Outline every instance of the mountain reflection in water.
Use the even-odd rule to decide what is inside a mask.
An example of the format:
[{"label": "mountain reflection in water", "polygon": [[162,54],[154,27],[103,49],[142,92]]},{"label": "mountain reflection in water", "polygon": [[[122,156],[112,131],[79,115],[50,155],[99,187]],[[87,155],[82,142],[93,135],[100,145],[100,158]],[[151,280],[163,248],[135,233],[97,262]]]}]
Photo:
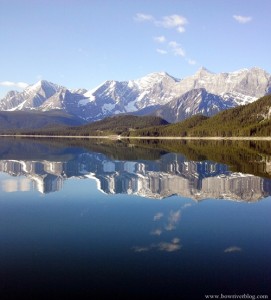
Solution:
[{"label": "mountain reflection in water", "polygon": [[[62,189],[64,181],[70,178],[95,179],[99,190],[108,194],[131,194],[149,198],[159,199],[177,195],[198,200],[209,198],[228,199],[242,201],[256,201],[270,195],[271,191],[271,180],[260,175],[257,168],[256,176],[251,173],[240,172],[240,161],[233,164],[233,160],[245,156],[244,166],[249,162],[249,171],[253,170],[253,165],[265,165],[264,171],[267,176],[270,165],[268,156],[262,156],[255,147],[239,147],[242,154],[238,156],[234,151],[232,160],[228,157],[230,168],[227,164],[224,151],[232,145],[222,145],[221,157],[219,157],[217,147],[209,143],[197,147],[192,143],[181,143],[178,151],[170,152],[163,143],[147,144],[132,144],[127,141],[122,143],[118,142],[84,141],[71,144],[67,142],[38,140],[32,141],[27,140],[5,139],[0,148],[0,171],[7,173],[12,176],[1,180],[1,189],[6,192],[36,190],[42,193],[56,192]],[[217,155],[211,161],[206,154],[211,147]],[[192,156],[197,159],[197,149],[199,160],[188,158]]]}]

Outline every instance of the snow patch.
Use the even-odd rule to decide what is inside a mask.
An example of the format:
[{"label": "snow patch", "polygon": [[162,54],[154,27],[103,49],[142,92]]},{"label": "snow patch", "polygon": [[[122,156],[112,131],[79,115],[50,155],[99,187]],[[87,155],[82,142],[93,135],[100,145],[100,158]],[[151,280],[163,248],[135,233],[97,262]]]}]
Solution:
[{"label": "snow patch", "polygon": [[137,101],[137,99],[135,99],[135,100],[128,103],[125,107],[125,111],[128,112],[132,112],[137,110],[137,107],[135,105]]},{"label": "snow patch", "polygon": [[115,104],[107,103],[103,105],[102,108],[103,113],[110,111],[111,111],[115,108]]},{"label": "snow patch", "polygon": [[78,102],[78,106],[85,106],[85,105],[94,101],[95,101],[96,97],[93,95],[91,95],[87,98],[83,99],[79,101]]}]

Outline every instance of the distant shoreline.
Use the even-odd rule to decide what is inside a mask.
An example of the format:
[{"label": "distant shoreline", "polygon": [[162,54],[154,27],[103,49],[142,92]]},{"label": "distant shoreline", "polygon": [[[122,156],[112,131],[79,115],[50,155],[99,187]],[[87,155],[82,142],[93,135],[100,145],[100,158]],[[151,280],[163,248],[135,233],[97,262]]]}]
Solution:
[{"label": "distant shoreline", "polygon": [[45,135],[24,135],[0,134],[0,137],[19,137],[40,138],[55,138],[76,139],[109,139],[113,140],[132,139],[153,140],[258,140],[262,140],[271,141],[271,137],[176,137],[172,136],[148,137],[130,136],[128,137],[115,135],[101,136],[69,136]]}]

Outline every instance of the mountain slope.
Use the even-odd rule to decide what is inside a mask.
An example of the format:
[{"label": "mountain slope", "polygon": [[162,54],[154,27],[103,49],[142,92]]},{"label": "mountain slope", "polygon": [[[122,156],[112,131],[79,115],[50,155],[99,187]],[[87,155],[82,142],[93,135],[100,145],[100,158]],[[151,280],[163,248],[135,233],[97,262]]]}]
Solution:
[{"label": "mountain slope", "polygon": [[207,116],[211,116],[221,111],[235,106],[234,100],[231,98],[225,100],[221,97],[210,93],[208,93],[205,89],[202,88],[198,89],[193,89],[187,92],[180,97],[175,99],[164,105],[159,108],[154,114],[166,120],[171,123],[173,123],[184,120],[194,115],[201,114]]},{"label": "mountain slope", "polygon": [[271,136],[271,95],[268,95],[258,100],[253,103],[226,110],[214,116],[209,118],[202,116],[195,116],[182,122],[159,127],[154,127],[130,132],[130,136]]},{"label": "mountain slope", "polygon": [[190,135],[203,135],[226,136],[271,136],[271,94],[258,100],[253,103],[227,110],[218,114],[207,120],[191,130],[190,131]]}]

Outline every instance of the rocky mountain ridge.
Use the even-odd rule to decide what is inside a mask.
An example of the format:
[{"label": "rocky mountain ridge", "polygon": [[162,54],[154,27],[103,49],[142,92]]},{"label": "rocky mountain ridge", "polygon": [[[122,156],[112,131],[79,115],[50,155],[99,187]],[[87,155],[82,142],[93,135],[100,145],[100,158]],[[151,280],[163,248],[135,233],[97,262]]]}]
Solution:
[{"label": "rocky mountain ridge", "polygon": [[11,91],[0,101],[0,111],[31,111],[36,110],[41,111],[60,110],[74,115],[89,122],[99,120],[109,116],[124,113],[155,114],[161,116],[172,116],[166,120],[173,122],[180,121],[195,114],[200,113],[209,116],[213,115],[220,111],[228,108],[253,102],[257,99],[271,92],[271,75],[265,71],[259,68],[243,69],[235,72],[214,74],[203,67],[193,75],[182,79],[177,79],[164,72],[152,73],[139,79],[126,81],[109,80],[90,90],[83,89],[71,90],[65,87],[43,80],[27,87],[23,92]]}]

